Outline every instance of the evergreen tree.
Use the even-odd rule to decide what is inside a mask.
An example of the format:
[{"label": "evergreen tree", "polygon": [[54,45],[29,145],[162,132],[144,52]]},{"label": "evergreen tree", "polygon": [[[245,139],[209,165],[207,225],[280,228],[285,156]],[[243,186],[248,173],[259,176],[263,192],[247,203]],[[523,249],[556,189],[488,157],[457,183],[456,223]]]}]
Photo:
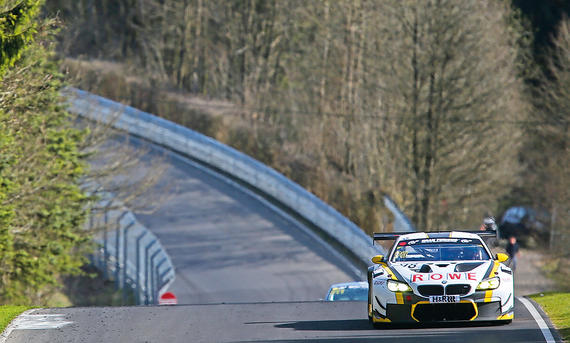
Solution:
[{"label": "evergreen tree", "polygon": [[13,66],[15,62],[19,59],[22,53],[32,40],[36,31],[37,23],[36,18],[39,12],[42,0],[29,0],[19,1],[11,0],[0,6],[0,75],[9,67]]},{"label": "evergreen tree", "polygon": [[41,1],[20,1],[4,5],[0,17],[1,59],[2,82],[0,89],[0,163],[0,302],[16,302],[22,304],[41,304],[58,283],[60,275],[79,272],[79,268],[84,262],[84,254],[89,238],[83,227],[86,211],[87,198],[78,185],[84,171],[84,163],[78,145],[83,135],[81,131],[71,128],[68,116],[60,104],[59,90],[62,85],[62,76],[57,73],[58,67],[53,55],[51,42],[54,29],[52,21],[41,21],[38,17]]}]

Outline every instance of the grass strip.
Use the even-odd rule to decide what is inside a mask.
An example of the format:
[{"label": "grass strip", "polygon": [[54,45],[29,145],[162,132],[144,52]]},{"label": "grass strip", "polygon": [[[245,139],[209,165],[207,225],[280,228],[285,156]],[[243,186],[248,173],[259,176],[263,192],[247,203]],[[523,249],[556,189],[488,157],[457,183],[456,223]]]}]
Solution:
[{"label": "grass strip", "polygon": [[22,306],[2,305],[4,306],[0,306],[0,332],[3,332],[10,322],[16,317],[23,312],[31,308],[31,307],[26,306]]},{"label": "grass strip", "polygon": [[546,292],[544,293],[536,294],[529,296],[541,306],[555,326],[565,342],[570,342],[570,293],[566,292]]}]

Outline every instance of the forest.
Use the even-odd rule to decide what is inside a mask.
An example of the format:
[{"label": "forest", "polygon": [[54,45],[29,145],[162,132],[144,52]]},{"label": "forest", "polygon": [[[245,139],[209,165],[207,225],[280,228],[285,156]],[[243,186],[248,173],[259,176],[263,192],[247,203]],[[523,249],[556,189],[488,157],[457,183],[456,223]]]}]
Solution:
[{"label": "forest", "polygon": [[383,193],[391,196],[421,229],[476,228],[487,213],[498,216],[511,205],[533,206],[548,214],[554,228],[568,227],[568,89],[570,61],[569,5],[564,2],[503,1],[407,0],[321,0],[309,1],[245,0],[241,1],[163,0],[78,1],[48,0],[47,12],[60,17],[66,25],[58,41],[66,70],[84,88],[187,125],[250,154],[287,175],[341,211],[368,232],[388,229],[381,200]]},{"label": "forest", "polygon": [[83,149],[88,132],[74,127],[60,104],[59,90],[67,83],[128,104],[193,128],[245,152],[285,174],[349,217],[367,232],[390,230],[389,215],[382,204],[382,195],[390,195],[420,230],[459,228],[477,229],[485,215],[499,216],[508,206],[530,206],[545,214],[551,235],[549,246],[552,252],[565,255],[570,235],[569,162],[568,128],[570,119],[570,3],[562,1],[500,0],[463,1],[453,0],[233,0],[5,0],[0,2],[0,262],[3,272],[0,279],[0,300],[39,303],[54,289],[63,274],[80,273],[90,234],[81,229],[90,199],[78,186],[88,173]]}]

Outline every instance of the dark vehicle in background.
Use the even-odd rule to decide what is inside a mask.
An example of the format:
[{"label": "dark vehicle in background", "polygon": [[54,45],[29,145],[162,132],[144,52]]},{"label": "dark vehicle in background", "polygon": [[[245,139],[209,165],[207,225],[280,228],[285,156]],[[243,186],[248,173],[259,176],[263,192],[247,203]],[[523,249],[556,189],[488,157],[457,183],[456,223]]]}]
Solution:
[{"label": "dark vehicle in background", "polygon": [[368,301],[368,282],[349,282],[347,283],[340,283],[331,285],[331,286],[324,301]]},{"label": "dark vehicle in background", "polygon": [[544,241],[548,239],[548,235],[549,233],[547,228],[549,219],[549,214],[545,211],[536,210],[532,208],[523,206],[517,206],[507,209],[503,215],[499,224],[499,233],[500,237],[506,239],[513,235],[520,241],[524,243],[531,239]]}]

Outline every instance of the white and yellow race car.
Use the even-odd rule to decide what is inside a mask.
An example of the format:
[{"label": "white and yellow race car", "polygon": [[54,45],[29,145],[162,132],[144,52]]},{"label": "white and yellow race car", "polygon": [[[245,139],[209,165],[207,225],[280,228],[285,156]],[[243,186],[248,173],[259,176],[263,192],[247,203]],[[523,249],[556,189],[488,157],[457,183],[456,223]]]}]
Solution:
[{"label": "white and yellow race car", "polygon": [[413,323],[459,321],[502,321],[509,324],[514,317],[514,283],[512,270],[502,263],[508,259],[508,255],[500,253],[494,256],[480,236],[488,232],[454,232],[424,232],[404,234],[391,233],[387,234],[374,233],[374,240],[396,240],[387,256],[378,255],[371,259],[375,265],[368,268],[369,293],[368,298],[368,314],[370,322],[376,327],[381,327],[387,323]]}]

